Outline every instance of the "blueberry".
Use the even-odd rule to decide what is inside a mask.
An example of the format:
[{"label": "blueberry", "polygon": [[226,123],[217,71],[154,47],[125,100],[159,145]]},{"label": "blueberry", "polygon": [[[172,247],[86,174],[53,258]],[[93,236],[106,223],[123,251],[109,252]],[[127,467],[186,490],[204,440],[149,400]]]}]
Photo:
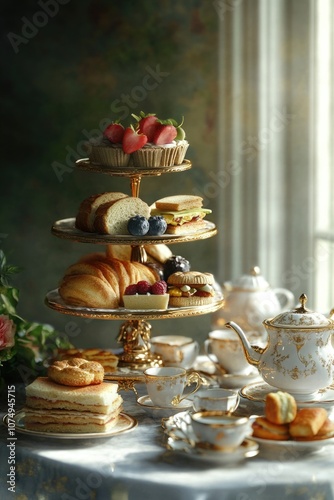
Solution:
[{"label": "blueberry", "polygon": [[137,215],[130,218],[127,225],[128,232],[132,235],[137,236],[141,236],[146,235],[149,229],[149,223],[147,219],[143,216],[139,215]]},{"label": "blueberry", "polygon": [[149,228],[148,235],[152,235],[157,236],[164,234],[167,228],[167,224],[165,219],[161,216],[151,216],[148,220],[149,224]]},{"label": "blueberry", "polygon": [[190,262],[183,257],[178,255],[173,255],[165,262],[164,269],[164,278],[166,282],[168,278],[171,274],[172,274],[176,272],[186,272],[190,271]]}]

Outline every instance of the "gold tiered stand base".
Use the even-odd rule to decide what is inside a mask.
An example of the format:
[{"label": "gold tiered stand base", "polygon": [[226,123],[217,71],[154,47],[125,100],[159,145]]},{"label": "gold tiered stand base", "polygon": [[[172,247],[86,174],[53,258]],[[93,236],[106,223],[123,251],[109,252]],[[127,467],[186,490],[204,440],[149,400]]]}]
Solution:
[{"label": "gold tiered stand base", "polygon": [[146,368],[163,365],[161,357],[155,354],[150,351],[150,335],[151,325],[147,322],[143,320],[128,320],[121,327],[117,341],[123,343],[123,353],[119,354],[118,367],[129,367],[135,370],[145,370]]}]

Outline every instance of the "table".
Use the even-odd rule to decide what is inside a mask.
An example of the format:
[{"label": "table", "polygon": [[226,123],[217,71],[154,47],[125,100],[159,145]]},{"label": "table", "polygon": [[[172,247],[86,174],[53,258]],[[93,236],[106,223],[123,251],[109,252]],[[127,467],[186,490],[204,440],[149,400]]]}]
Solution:
[{"label": "table", "polygon": [[[155,420],[137,405],[134,391],[121,391],[124,402],[124,411],[137,419],[138,425],[133,431],[106,439],[66,441],[62,440],[35,438],[16,433],[15,450],[16,481],[15,494],[9,491],[6,483],[9,470],[8,430],[3,424],[0,431],[2,444],[0,452],[1,468],[0,498],[5,500],[14,498],[20,500],[92,500],[217,500],[305,499],[328,500],[334,498],[334,444],[330,444],[319,451],[310,454],[294,450],[261,449],[259,455],[238,464],[219,465],[201,461],[169,451],[165,448],[166,437],[163,432],[160,420]],[[242,398],[237,414],[261,414],[263,410],[262,404],[251,402]],[[24,390],[17,388],[16,412],[23,406]],[[138,387],[139,394],[145,394],[144,387]]]}]

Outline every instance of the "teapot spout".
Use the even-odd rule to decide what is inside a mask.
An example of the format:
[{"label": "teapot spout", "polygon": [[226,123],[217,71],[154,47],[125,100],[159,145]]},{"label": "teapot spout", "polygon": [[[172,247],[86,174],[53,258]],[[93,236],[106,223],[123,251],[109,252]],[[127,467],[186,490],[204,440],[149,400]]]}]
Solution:
[{"label": "teapot spout", "polygon": [[238,325],[232,321],[231,321],[227,323],[226,322],[225,327],[233,329],[238,335],[242,343],[243,349],[247,360],[249,364],[256,366],[259,364],[262,354],[265,349],[258,346],[252,347],[250,343],[242,329]]}]

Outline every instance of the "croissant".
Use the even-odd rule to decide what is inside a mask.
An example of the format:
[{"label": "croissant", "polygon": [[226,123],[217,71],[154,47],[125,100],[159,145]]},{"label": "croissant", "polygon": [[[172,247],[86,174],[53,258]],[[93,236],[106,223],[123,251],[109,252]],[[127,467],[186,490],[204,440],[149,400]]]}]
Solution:
[{"label": "croissant", "polygon": [[87,256],[86,261],[84,257],[78,262],[68,267],[60,284],[59,289],[60,296],[66,304],[83,307],[113,309],[117,308],[123,304],[123,295],[125,290],[128,285],[143,280],[147,281],[152,284],[159,279],[158,273],[153,269],[143,264],[136,262],[124,261],[117,259],[109,259],[101,254],[101,255],[92,254]]}]

